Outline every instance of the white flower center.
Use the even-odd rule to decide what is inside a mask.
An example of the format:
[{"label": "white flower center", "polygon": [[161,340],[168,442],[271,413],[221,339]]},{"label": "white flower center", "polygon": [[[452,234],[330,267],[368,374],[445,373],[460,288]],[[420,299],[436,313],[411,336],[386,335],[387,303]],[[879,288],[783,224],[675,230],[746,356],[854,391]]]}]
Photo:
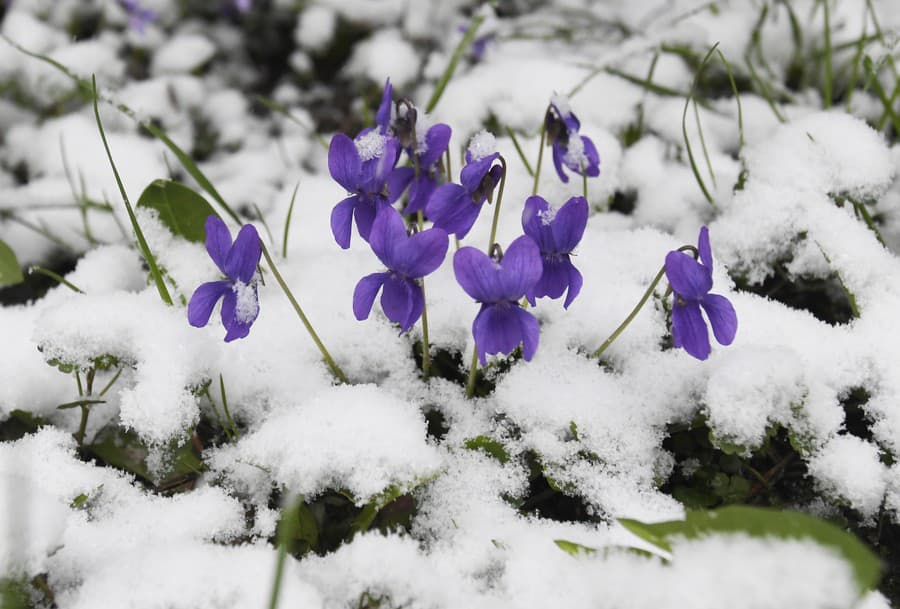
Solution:
[{"label": "white flower center", "polygon": [[363,162],[376,158],[380,158],[384,153],[387,140],[387,136],[380,134],[376,128],[357,138],[354,143],[359,154],[360,158]]},{"label": "white flower center", "polygon": [[495,136],[486,130],[481,130],[473,136],[468,147],[468,151],[471,156],[472,161],[476,161],[486,157],[492,154],[496,151],[496,141]]},{"label": "white flower center", "polygon": [[258,300],[254,282],[247,284],[237,279],[233,284],[232,289],[236,296],[236,300],[235,317],[238,322],[245,324],[254,320],[258,314],[259,308]]}]

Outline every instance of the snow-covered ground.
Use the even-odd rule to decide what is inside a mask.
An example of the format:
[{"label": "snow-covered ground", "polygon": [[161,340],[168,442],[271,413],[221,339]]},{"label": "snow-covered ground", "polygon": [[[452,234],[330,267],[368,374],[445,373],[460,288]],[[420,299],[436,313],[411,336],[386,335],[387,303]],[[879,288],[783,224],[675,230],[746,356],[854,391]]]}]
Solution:
[{"label": "snow-covered ground", "polygon": [[[807,541],[728,535],[676,540],[668,561],[620,549],[655,549],[617,522],[680,520],[686,509],[741,503],[796,509],[832,519],[880,551],[887,569],[881,590],[898,603],[900,508],[900,257],[900,152],[895,102],[900,9],[893,0],[693,1],[558,0],[554,3],[371,0],[257,1],[246,14],[231,2],[143,1],[155,17],[139,29],[113,0],[10,0],[0,26],[0,237],[22,264],[56,270],[81,292],[53,282],[45,294],[9,286],[0,297],[0,581],[23,583],[33,607],[265,607],[274,586],[278,511],[301,498],[300,523],[282,574],[280,607],[888,607],[882,592],[859,595],[850,566],[833,549]],[[508,166],[495,235],[504,249],[523,233],[522,208],[534,189],[557,209],[572,196],[586,195],[591,215],[572,259],[585,281],[571,307],[545,297],[527,309],[541,324],[535,357],[491,355],[476,398],[465,397],[477,305],[455,279],[453,237],[444,263],[424,280],[434,375],[424,380],[419,364],[422,324],[400,335],[377,301],[366,322],[353,315],[354,289],[362,277],[385,269],[355,228],[346,251],[332,237],[331,209],[348,194],[332,177],[327,144],[335,133],[371,127],[388,77],[396,100],[407,98],[419,107],[418,129],[444,122],[453,129],[449,148],[454,181],[471,137],[488,128]],[[258,288],[259,314],[246,338],[228,342],[217,312],[204,329],[188,325],[186,306],[197,286],[222,277],[203,244],[173,235],[157,214],[139,207],[136,217],[175,303],[164,304],[140,254],[92,112],[71,78],[9,43],[55,59],[81,77],[96,76],[110,149],[132,204],[154,179],[177,179],[202,192],[169,149],[136,122],[151,121],[190,154],[227,203],[255,226],[316,332],[350,382],[338,383],[265,262]],[[673,345],[666,280],[599,362],[592,354],[629,314],[673,249],[696,243],[702,226],[708,226],[714,261],[712,290],[732,302],[739,323],[734,341],[701,361]],[[600,176],[560,181],[546,147],[538,183],[533,178],[547,103],[564,98],[600,154]],[[483,55],[467,51],[429,116],[424,109],[472,20]],[[496,192],[460,245],[484,249],[491,238]],[[554,540],[607,550],[570,556]],[[84,430],[81,409],[57,406],[94,398]],[[698,64],[716,42],[717,49],[695,82]],[[235,234],[240,228],[207,196]],[[741,92],[735,98],[723,56]]]}]

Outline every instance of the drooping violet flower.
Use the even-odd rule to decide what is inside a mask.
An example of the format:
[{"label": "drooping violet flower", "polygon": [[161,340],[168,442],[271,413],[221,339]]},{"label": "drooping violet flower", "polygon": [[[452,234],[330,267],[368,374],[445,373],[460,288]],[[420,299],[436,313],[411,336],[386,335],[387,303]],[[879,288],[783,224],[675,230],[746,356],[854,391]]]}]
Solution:
[{"label": "drooping violet flower", "polygon": [[243,225],[232,245],[231,232],[218,216],[210,215],[206,221],[206,246],[209,256],[226,277],[225,280],[204,283],[195,290],[188,305],[188,319],[191,326],[202,327],[206,325],[217,302],[224,297],[221,312],[222,322],[227,331],[225,338],[226,342],[246,337],[259,312],[259,307],[255,274],[261,255],[261,247],[258,233],[252,225]]},{"label": "drooping violet flower", "polygon": [[336,241],[344,250],[350,246],[352,219],[355,218],[360,236],[367,241],[377,212],[395,201],[404,191],[412,176],[411,168],[394,169],[399,153],[399,144],[397,139],[382,133],[377,129],[371,129],[362,133],[354,140],[343,134],[334,135],[330,145],[328,160],[330,172],[333,178],[351,194],[335,206],[331,215],[331,228]]},{"label": "drooping violet flower", "polygon": [[427,203],[438,186],[442,176],[440,161],[448,146],[451,136],[451,129],[447,124],[440,123],[431,126],[425,132],[423,137],[417,134],[414,149],[410,148],[407,152],[411,157],[414,153],[414,176],[410,185],[409,196],[409,201],[404,213],[409,214],[424,210]]},{"label": "drooping violet flower", "polygon": [[436,227],[442,228],[461,239],[465,237],[475,222],[485,201],[491,197],[494,189],[499,183],[503,175],[503,165],[495,165],[500,156],[498,152],[494,152],[495,142],[493,135],[483,130],[474,136],[466,153],[466,164],[461,171],[460,176],[461,185],[453,183],[443,184],[435,189],[425,206],[426,214]]},{"label": "drooping violet flower", "polygon": [[552,154],[554,165],[559,177],[565,184],[569,179],[563,170],[563,166],[577,174],[592,177],[598,176],[600,159],[596,147],[590,138],[579,134],[580,122],[571,110],[567,98],[560,95],[554,95],[551,100],[549,109],[545,117],[545,127],[548,138],[548,143],[552,145]]},{"label": "drooping violet flower", "polygon": [[145,8],[136,0],[116,0],[119,5],[128,15],[130,27],[139,33],[143,34],[147,25],[157,19],[157,15],[154,11]]},{"label": "drooping violet flower", "polygon": [[378,291],[382,289],[381,306],[387,318],[400,325],[401,334],[410,329],[422,315],[424,308],[424,295],[421,285],[417,280],[429,274],[438,268],[445,258],[449,243],[448,234],[441,229],[433,228],[409,236],[400,213],[390,207],[386,207],[378,213],[373,224],[369,242],[375,254],[388,270],[384,272],[367,275],[359,281],[354,291],[353,302],[354,315],[360,321],[368,318]]},{"label": "drooping violet flower", "polygon": [[540,251],[531,237],[521,236],[511,243],[504,257],[497,261],[474,247],[461,247],[454,256],[454,270],[457,281],[470,296],[482,305],[473,323],[472,328],[480,363],[486,365],[486,354],[503,353],[509,355],[521,342],[525,361],[530,360],[537,349],[539,338],[539,323],[533,315],[521,307],[519,302],[522,297],[540,278],[542,271]]},{"label": "drooping violet flower", "polygon": [[672,331],[674,346],[683,348],[696,359],[705,360],[711,351],[708,330],[701,312],[701,307],[706,313],[716,339],[722,345],[732,344],[737,328],[737,319],[735,311],[729,300],[720,295],[708,293],[713,284],[712,274],[713,264],[708,231],[704,225],[700,232],[698,243],[700,263],[687,253],[676,251],[668,252],[665,261],[665,273],[675,294],[672,310]]},{"label": "drooping violet flower", "polygon": [[539,196],[531,196],[526,201],[522,216],[522,224],[525,234],[534,240],[540,250],[543,272],[537,283],[524,294],[533,307],[536,299],[547,295],[552,299],[558,298],[567,291],[564,308],[568,308],[580,291],[583,281],[582,275],[571,262],[571,253],[581,240],[585,229],[589,211],[588,202],[582,197],[571,197],[561,208],[553,209],[546,200]]}]

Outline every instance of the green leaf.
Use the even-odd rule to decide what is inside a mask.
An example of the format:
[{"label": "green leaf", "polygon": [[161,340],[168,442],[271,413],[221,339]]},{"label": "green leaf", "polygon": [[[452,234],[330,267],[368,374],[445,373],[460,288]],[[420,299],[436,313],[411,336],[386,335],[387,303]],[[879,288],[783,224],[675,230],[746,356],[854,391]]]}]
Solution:
[{"label": "green leaf", "polygon": [[481,450],[497,460],[502,464],[506,463],[511,459],[504,446],[496,440],[484,435],[480,435],[473,438],[467,439],[464,443],[464,447],[471,450]]},{"label": "green leaf", "polygon": [[205,223],[208,216],[217,214],[208,202],[199,194],[181,183],[167,180],[155,180],[143,191],[136,206],[158,210],[161,221],[175,234],[193,242],[203,243],[205,239]]},{"label": "green leaf", "polygon": [[742,533],[756,538],[771,537],[786,539],[808,539],[835,550],[851,565],[860,594],[875,589],[881,576],[881,564],[877,556],[859,539],[830,522],[799,512],[784,511],[768,508],[735,505],[716,510],[688,510],[685,520],[648,524],[621,518],[620,523],[641,538],[664,549],[670,548],[669,541],[679,536],[691,539],[715,533]]},{"label": "green leaf", "polygon": [[594,548],[588,547],[577,543],[560,539],[558,539],[553,541],[560,549],[573,556],[578,556],[584,554],[593,554],[598,551]]},{"label": "green leaf", "polygon": [[402,495],[403,491],[397,485],[392,485],[376,496],[368,503],[364,507],[354,520],[351,529],[354,534],[368,530],[371,526],[380,510]]},{"label": "green leaf", "polygon": [[16,255],[10,247],[4,242],[0,240],[0,287],[15,285],[24,281],[24,277]]},{"label": "green leaf", "polygon": [[636,520],[628,519],[618,519],[619,523],[628,530],[640,538],[664,551],[671,553],[672,549],[668,541],[656,531],[652,528],[657,525],[649,525]]}]

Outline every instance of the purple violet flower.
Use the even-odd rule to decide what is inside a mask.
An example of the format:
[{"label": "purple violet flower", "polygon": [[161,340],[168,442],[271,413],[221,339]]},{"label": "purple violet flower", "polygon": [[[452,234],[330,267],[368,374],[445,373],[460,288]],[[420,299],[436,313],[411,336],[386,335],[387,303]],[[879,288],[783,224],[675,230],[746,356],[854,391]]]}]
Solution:
[{"label": "purple violet flower", "polygon": [[256,282],[254,278],[261,255],[261,247],[258,233],[252,225],[243,225],[232,245],[231,233],[219,216],[210,215],[206,221],[206,247],[210,257],[227,279],[202,284],[194,292],[188,305],[188,320],[193,327],[205,327],[217,302],[224,297],[221,312],[222,322],[227,331],[225,338],[226,342],[246,337],[259,312],[259,307]]},{"label": "purple violet flower", "polygon": [[333,178],[351,194],[335,206],[331,215],[331,227],[336,242],[346,250],[350,245],[352,222],[354,217],[361,237],[367,241],[377,212],[395,202],[405,189],[412,176],[411,168],[394,169],[399,153],[399,141],[375,129],[368,129],[352,140],[342,132],[334,136],[330,144],[328,160],[330,172]]},{"label": "purple violet flower", "polygon": [[429,274],[438,268],[445,258],[449,243],[448,234],[439,228],[433,228],[408,236],[404,222],[399,212],[390,207],[386,207],[378,213],[372,227],[369,243],[379,260],[389,269],[385,272],[370,274],[361,279],[354,290],[353,303],[354,316],[360,321],[368,318],[378,291],[382,289],[381,305],[385,314],[391,321],[400,324],[401,334],[410,329],[422,315],[424,308],[424,293],[417,279]]},{"label": "purple violet flower", "polygon": [[583,282],[582,276],[572,263],[570,257],[572,251],[579,243],[585,230],[589,209],[587,201],[582,197],[571,197],[561,208],[553,209],[546,200],[539,196],[531,196],[526,201],[522,216],[522,224],[525,234],[534,240],[540,249],[543,271],[541,277],[525,294],[529,302],[533,307],[536,299],[547,295],[552,299],[558,298],[567,291],[564,308],[567,308],[579,293]]},{"label": "purple violet flower", "polygon": [[415,151],[418,168],[418,176],[413,178],[409,193],[409,202],[403,213],[412,214],[425,209],[427,203],[437,188],[441,175],[440,161],[449,144],[451,136],[451,129],[447,124],[440,123],[432,126],[425,132],[424,137],[417,142]]},{"label": "purple violet flower", "polygon": [[722,345],[731,345],[737,330],[737,319],[735,311],[729,300],[720,295],[708,293],[713,284],[712,274],[713,264],[708,231],[704,225],[700,232],[698,243],[700,263],[687,253],[676,251],[668,252],[665,261],[665,273],[675,294],[672,309],[672,333],[674,345],[680,347],[699,360],[706,360],[711,350],[707,327],[701,312],[701,306],[706,313],[716,339]]},{"label": "purple violet flower", "polygon": [[234,6],[240,13],[245,14],[251,10],[252,6],[252,0],[234,0],[233,3]]},{"label": "purple violet flower", "polygon": [[129,20],[129,26],[141,34],[143,34],[147,25],[157,19],[157,15],[154,11],[145,8],[141,6],[138,0],[116,0],[120,7],[128,14]]},{"label": "purple violet flower", "polygon": [[493,165],[500,157],[498,152],[489,152],[494,146],[493,136],[484,130],[473,137],[466,155],[466,164],[460,172],[460,184],[450,183],[441,185],[434,190],[425,207],[426,214],[435,226],[443,229],[461,239],[466,236],[475,222],[485,201],[490,199],[494,189],[499,183],[503,175],[503,165]]},{"label": "purple violet flower", "polygon": [[552,144],[552,153],[554,166],[562,182],[566,183],[570,180],[563,170],[563,166],[577,174],[592,177],[598,176],[600,172],[599,167],[600,160],[596,147],[590,138],[579,135],[580,122],[571,110],[565,97],[558,95],[554,95],[550,103],[550,107],[545,118],[545,127],[548,137],[548,142]]},{"label": "purple violet flower", "polygon": [[521,307],[519,302],[523,295],[540,279],[542,271],[540,251],[534,241],[528,236],[521,236],[511,243],[504,257],[497,261],[475,247],[463,247],[456,252],[453,263],[457,281],[472,298],[481,303],[481,307],[473,323],[472,328],[480,363],[486,365],[486,354],[502,353],[509,354],[522,342],[524,360],[531,360],[537,348],[539,339],[539,323],[533,315]]}]

